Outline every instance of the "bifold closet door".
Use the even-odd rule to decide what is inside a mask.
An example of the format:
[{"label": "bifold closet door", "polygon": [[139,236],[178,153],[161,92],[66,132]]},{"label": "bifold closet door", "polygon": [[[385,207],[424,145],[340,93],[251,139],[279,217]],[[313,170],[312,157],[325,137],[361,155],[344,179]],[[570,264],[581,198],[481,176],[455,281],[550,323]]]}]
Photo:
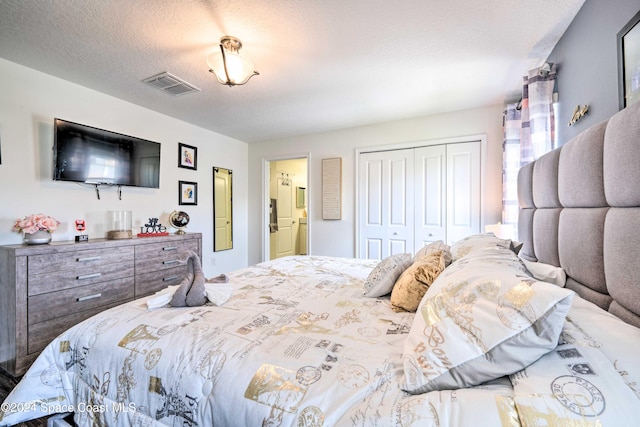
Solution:
[{"label": "bifold closet door", "polygon": [[359,222],[360,226],[359,239],[359,257],[369,259],[382,259],[393,254],[408,252],[413,252],[414,242],[414,157],[413,149],[380,152],[362,153],[359,160]]},{"label": "bifold closet door", "polygon": [[447,241],[446,190],[446,182],[447,149],[445,144],[415,148],[415,242],[414,253],[425,245],[438,240]]},{"label": "bifold closet door", "polygon": [[463,143],[447,144],[446,177],[446,205],[446,243],[451,244],[470,235],[480,233],[481,213],[480,141]]},{"label": "bifold closet door", "polygon": [[405,252],[414,253],[428,243],[439,240],[451,244],[467,236],[480,232],[481,206],[480,141],[425,146],[414,148],[360,154],[359,165],[359,254],[360,258],[381,259],[392,254]]}]

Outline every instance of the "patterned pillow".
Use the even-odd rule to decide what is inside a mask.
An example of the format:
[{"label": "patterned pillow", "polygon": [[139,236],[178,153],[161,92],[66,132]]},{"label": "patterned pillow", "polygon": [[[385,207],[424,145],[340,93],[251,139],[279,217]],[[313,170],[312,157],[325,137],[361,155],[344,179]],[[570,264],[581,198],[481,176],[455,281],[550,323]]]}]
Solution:
[{"label": "patterned pillow", "polygon": [[455,262],[433,283],[420,303],[409,334],[405,342],[403,357],[405,376],[404,390],[415,395],[434,390],[454,389],[472,386],[519,371],[556,347],[574,292],[543,282],[537,282],[518,269],[511,266],[513,260],[505,260],[505,264],[493,262],[497,253],[517,259],[513,252],[500,248],[484,250],[491,261],[487,264],[478,253],[463,268],[457,269]]},{"label": "patterned pillow", "polygon": [[[626,385],[616,359],[610,361],[601,349],[590,346],[588,342],[581,341],[575,343],[561,345],[523,370],[510,376],[514,389],[514,398],[520,417],[532,425],[548,425],[549,414],[554,414],[557,424],[578,426],[592,424],[603,426],[637,426],[640,418],[640,406],[633,387]],[[549,390],[541,394],[540,390]],[[545,408],[544,413],[539,408]]]},{"label": "patterned pillow", "polygon": [[403,253],[390,256],[382,260],[371,272],[365,281],[364,286],[364,297],[378,297],[386,295],[390,293],[397,279],[405,269],[411,265],[412,261],[412,256],[408,253]]},{"label": "patterned pillow", "polygon": [[450,246],[445,244],[443,240],[439,240],[430,243],[421,248],[419,251],[417,251],[414,257],[414,262],[423,257],[433,252],[440,250],[445,251],[445,259],[448,265],[451,261]]},{"label": "patterned pillow", "polygon": [[640,329],[627,323],[592,303],[575,295],[571,309],[560,338],[559,343],[586,343],[601,350],[610,360],[615,362],[615,366],[629,388],[635,392],[636,396],[640,399],[640,365],[637,360],[640,353]]},{"label": "patterned pillow", "polygon": [[521,257],[521,261],[524,265],[532,277],[538,280],[555,284],[561,287],[564,287],[566,283],[566,274],[563,268],[539,262],[531,262]]},{"label": "patterned pillow", "polygon": [[390,302],[394,311],[399,312],[404,311],[415,312],[419,304],[429,287],[438,276],[446,268],[446,253],[442,250],[438,250],[420,258],[416,261],[400,275],[393,288]]},{"label": "patterned pillow", "polygon": [[501,239],[497,237],[492,233],[488,233],[484,234],[480,234],[472,235],[458,241],[451,245],[450,250],[453,262],[471,253],[484,250],[489,248],[500,247],[509,249],[511,245],[511,241],[509,240]]}]

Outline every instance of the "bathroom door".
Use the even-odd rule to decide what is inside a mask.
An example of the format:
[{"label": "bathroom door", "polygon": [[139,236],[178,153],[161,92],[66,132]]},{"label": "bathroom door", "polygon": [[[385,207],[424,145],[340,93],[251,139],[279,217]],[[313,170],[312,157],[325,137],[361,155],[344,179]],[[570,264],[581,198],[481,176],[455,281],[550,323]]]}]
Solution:
[{"label": "bathroom door", "polygon": [[276,233],[276,257],[278,258],[295,254],[296,231],[295,226],[295,204],[294,193],[295,187],[288,178],[278,176],[277,181],[277,219],[278,229]]}]

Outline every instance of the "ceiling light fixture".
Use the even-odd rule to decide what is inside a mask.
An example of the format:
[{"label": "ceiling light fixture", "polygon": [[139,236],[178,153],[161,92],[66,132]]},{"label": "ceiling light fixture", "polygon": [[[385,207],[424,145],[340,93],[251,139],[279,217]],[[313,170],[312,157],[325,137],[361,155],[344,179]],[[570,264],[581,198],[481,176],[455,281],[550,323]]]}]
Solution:
[{"label": "ceiling light fixture", "polygon": [[215,52],[207,57],[207,63],[210,69],[220,83],[229,86],[244,85],[252,77],[259,74],[254,68],[253,62],[239,55],[242,44],[240,40],[231,36],[223,36],[220,40],[220,52]]}]

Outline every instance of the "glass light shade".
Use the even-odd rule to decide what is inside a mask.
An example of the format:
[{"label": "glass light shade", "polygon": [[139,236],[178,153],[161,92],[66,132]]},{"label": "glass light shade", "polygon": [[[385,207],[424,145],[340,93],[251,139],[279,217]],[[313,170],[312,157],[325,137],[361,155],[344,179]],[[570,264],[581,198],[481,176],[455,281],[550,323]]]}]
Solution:
[{"label": "glass light shade", "polygon": [[254,69],[253,63],[247,59],[234,52],[225,51],[225,55],[228,75],[228,80],[225,68],[222,53],[218,52],[212,54],[207,57],[207,64],[220,83],[231,86],[244,84],[252,77],[258,74]]}]

